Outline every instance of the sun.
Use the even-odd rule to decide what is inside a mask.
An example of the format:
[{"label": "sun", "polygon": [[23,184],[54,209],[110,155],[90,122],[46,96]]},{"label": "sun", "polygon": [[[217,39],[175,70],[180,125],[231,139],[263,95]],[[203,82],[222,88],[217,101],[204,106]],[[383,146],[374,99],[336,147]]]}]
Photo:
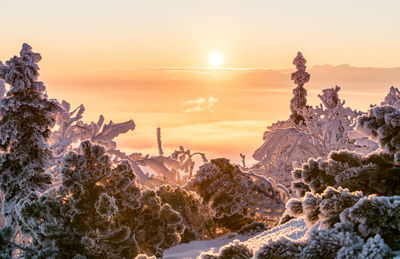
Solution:
[{"label": "sun", "polygon": [[220,66],[222,64],[223,60],[223,58],[221,54],[217,52],[215,52],[211,54],[209,58],[210,65],[215,66]]}]

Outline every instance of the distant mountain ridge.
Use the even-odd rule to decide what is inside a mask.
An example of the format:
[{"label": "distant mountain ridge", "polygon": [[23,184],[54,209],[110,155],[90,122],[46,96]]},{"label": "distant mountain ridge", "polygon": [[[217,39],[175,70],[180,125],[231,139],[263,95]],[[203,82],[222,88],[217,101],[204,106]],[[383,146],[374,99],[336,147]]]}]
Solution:
[{"label": "distant mountain ridge", "polygon": [[[379,90],[378,87],[388,87],[392,85],[399,86],[400,84],[400,67],[386,68],[356,67],[345,64],[336,66],[328,65],[317,65],[307,69],[311,76],[310,82],[305,87],[311,89],[320,88],[321,84],[331,87],[335,85],[345,85],[359,89],[363,85],[370,90],[372,89]],[[256,88],[268,85],[273,85],[284,88],[291,88],[293,85],[290,79],[290,74],[295,70],[285,69],[269,69],[267,70],[257,70],[251,71],[237,75],[230,80],[235,84],[248,85]]]}]

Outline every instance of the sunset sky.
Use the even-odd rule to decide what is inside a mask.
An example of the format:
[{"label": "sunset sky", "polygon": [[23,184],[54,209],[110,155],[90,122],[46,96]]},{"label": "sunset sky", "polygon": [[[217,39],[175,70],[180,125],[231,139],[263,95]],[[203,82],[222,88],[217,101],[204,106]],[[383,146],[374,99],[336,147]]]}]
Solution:
[{"label": "sunset sky", "polygon": [[[338,84],[342,87],[341,96],[345,98],[348,106],[366,111],[370,103],[380,103],[391,85],[400,85],[400,34],[400,1],[339,0],[335,1],[265,1],[227,1],[223,0],[183,1],[105,1],[101,0],[69,1],[17,1],[1,1],[0,10],[2,19],[0,49],[0,60],[4,62],[19,52],[23,42],[27,42],[42,55],[40,79],[46,83],[49,97],[68,100],[74,107],[82,103],[86,106],[85,121],[95,120],[102,113],[106,119],[121,122],[132,118],[137,126],[136,130],[118,139],[119,147],[126,151],[156,154],[155,128],[161,126],[165,150],[171,151],[180,145],[215,156],[224,156],[237,160],[241,151],[249,157],[262,142],[262,133],[267,125],[279,119],[288,119],[292,85],[289,74],[295,69],[291,62],[298,51],[303,51],[312,79],[306,87],[309,91],[309,104],[318,104],[317,94],[323,89]],[[217,67],[212,67],[209,60],[213,52],[219,52],[224,61]]]}]

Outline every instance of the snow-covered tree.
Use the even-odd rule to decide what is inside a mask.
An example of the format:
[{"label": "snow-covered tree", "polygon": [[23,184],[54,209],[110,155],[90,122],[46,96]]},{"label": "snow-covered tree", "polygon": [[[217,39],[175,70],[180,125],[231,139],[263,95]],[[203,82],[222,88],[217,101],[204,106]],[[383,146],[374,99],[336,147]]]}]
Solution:
[{"label": "snow-covered tree", "polygon": [[292,113],[289,118],[295,123],[300,125],[303,120],[304,122],[304,117],[297,112],[303,110],[303,108],[307,107],[307,91],[304,87],[304,84],[308,82],[310,78],[310,74],[306,70],[306,61],[301,52],[298,52],[296,57],[294,58],[293,63],[296,67],[297,71],[291,74],[291,78],[297,86],[293,91],[293,97],[290,102],[290,109]]},{"label": "snow-covered tree", "polygon": [[188,188],[197,192],[202,198],[204,204],[208,205],[212,209],[216,223],[221,227],[231,231],[237,231],[248,224],[254,221],[264,221],[270,224],[276,223],[278,218],[283,212],[283,206],[287,198],[287,191],[285,187],[275,183],[275,181],[253,173],[246,173],[241,171],[238,166],[234,166],[226,159],[225,158],[214,159],[209,163],[202,165],[194,176],[188,183]]},{"label": "snow-covered tree", "polygon": [[161,256],[164,249],[179,243],[181,234],[184,229],[179,214],[168,204],[161,205],[161,200],[153,190],[143,189],[136,183],[136,177],[129,162],[125,161],[115,165],[103,146],[93,144],[89,141],[83,141],[78,152],[71,151],[64,159],[63,166],[61,173],[62,182],[58,189],[53,189],[40,196],[33,192],[21,205],[18,214],[21,221],[23,233],[32,237],[32,246],[39,257],[71,257],[80,255],[89,258],[132,258],[142,252],[151,255]]},{"label": "snow-covered tree", "polygon": [[297,167],[311,158],[316,158],[321,157],[326,158],[331,151],[345,149],[351,150],[364,147],[364,143],[358,143],[353,139],[349,137],[349,133],[352,132],[356,124],[356,119],[361,113],[344,106],[344,101],[339,100],[338,93],[341,88],[337,86],[334,88],[324,89],[322,95],[319,95],[321,102],[320,106],[312,107],[305,107],[301,110],[297,110],[298,114],[301,114],[303,121],[298,125],[290,121],[283,122],[279,122],[270,126],[264,134],[264,144],[257,149],[252,157],[261,162],[255,166],[254,170],[261,174],[264,169],[274,177],[285,179],[284,184],[289,185],[291,181],[290,172],[293,168],[293,164]]},{"label": "snow-covered tree", "polygon": [[284,236],[276,240],[270,239],[265,245],[255,252],[255,258],[260,259],[267,259],[280,258],[284,259],[319,258],[333,259],[338,258],[366,258],[370,259],[381,258],[392,258],[393,254],[390,248],[378,234],[367,239],[366,241],[354,232],[350,231],[344,227],[343,228],[323,229],[313,228],[310,233],[307,239],[296,241]]},{"label": "snow-covered tree", "polygon": [[[90,140],[95,143],[105,146],[107,153],[111,154],[115,162],[126,160],[130,161],[140,183],[149,187],[155,187],[164,184],[183,185],[192,174],[195,163],[193,159],[195,155],[200,155],[204,163],[207,161],[204,153],[196,152],[191,154],[190,150],[186,150],[181,146],[169,156],[160,155],[156,156],[143,155],[139,153],[126,154],[118,149],[116,144],[113,139],[119,135],[135,129],[135,123],[131,120],[120,123],[113,123],[111,120],[109,124],[104,124],[104,117],[101,115],[98,122],[85,123],[82,119],[85,107],[82,105],[72,111],[69,103],[63,100],[61,112],[57,113],[55,130],[53,131],[50,139],[51,149],[55,154],[55,160],[63,157],[67,152],[75,149],[76,144],[84,140]],[[161,143],[161,130],[157,130],[157,141],[159,148],[159,152],[163,153]],[[143,172],[147,168],[156,173],[156,175],[148,175]],[[53,171],[57,172],[57,168]]]},{"label": "snow-covered tree", "polygon": [[285,215],[289,217],[303,217],[312,229],[308,239],[300,245],[286,240],[273,243],[263,248],[263,258],[269,258],[274,251],[274,247],[283,246],[282,251],[288,252],[289,247],[296,247],[300,249],[295,257],[324,255],[329,258],[345,257],[360,258],[373,255],[373,258],[382,258],[390,256],[390,251],[400,249],[400,227],[398,223],[398,216],[400,212],[400,196],[392,196],[400,194],[400,169],[397,158],[400,146],[399,130],[400,112],[393,106],[386,105],[372,108],[367,113],[358,118],[358,130],[369,136],[378,140],[381,150],[370,153],[366,155],[345,150],[332,152],[328,159],[311,159],[299,169],[292,171],[296,182],[293,187],[302,198],[292,198],[287,202]]},{"label": "snow-covered tree", "polygon": [[130,160],[135,172],[139,178],[141,182],[146,182],[147,178],[145,174],[140,169],[138,165],[126,155],[117,149],[117,144],[113,139],[119,135],[135,129],[135,123],[131,120],[120,123],[113,123],[111,120],[108,124],[104,124],[104,119],[103,115],[100,115],[99,119],[96,123],[92,121],[90,124],[84,122],[82,119],[85,108],[82,104],[72,111],[69,103],[63,100],[61,104],[62,108],[57,114],[56,124],[50,138],[50,147],[55,155],[55,164],[65,155],[70,151],[75,149],[77,144],[85,140],[89,140],[93,142],[105,146],[108,153],[114,155],[113,159],[117,162],[123,160]]},{"label": "snow-covered tree", "polygon": [[377,139],[380,146],[383,149],[387,152],[394,154],[396,159],[398,158],[400,154],[396,154],[400,151],[400,110],[393,106],[386,105],[384,106],[380,106],[370,109],[366,115],[360,117],[358,121],[358,129],[365,134],[373,138]]},{"label": "snow-covered tree", "polygon": [[358,130],[373,138],[377,138],[380,146],[385,151],[378,151],[365,155],[358,153],[344,150],[332,152],[327,159],[320,158],[316,159],[311,159],[301,167],[292,172],[294,180],[292,187],[301,197],[309,189],[314,193],[322,193],[328,186],[348,188],[351,191],[361,190],[364,194],[395,195],[400,195],[400,163],[399,165],[400,149],[400,111],[393,106],[380,106],[369,109],[368,113],[358,118]]},{"label": "snow-covered tree", "polygon": [[[2,212],[7,219],[9,224],[15,225],[16,219],[15,209],[18,207],[18,203],[32,192],[43,192],[52,184],[52,177],[46,171],[52,156],[47,143],[51,128],[55,122],[55,112],[61,108],[56,100],[48,100],[43,82],[38,80],[39,68],[37,64],[41,59],[40,54],[33,52],[31,47],[27,44],[23,44],[20,56],[14,56],[4,64],[0,63],[0,76],[10,87],[6,97],[0,100],[0,148],[2,152],[0,156],[0,189],[3,195]],[[3,84],[0,91],[4,94]]]},{"label": "snow-covered tree", "polygon": [[157,190],[157,194],[161,199],[162,204],[168,203],[172,208],[174,210],[178,212],[182,218],[182,222],[185,227],[181,242],[185,243],[194,240],[198,240],[215,238],[215,226],[210,209],[202,203],[200,198],[196,193],[188,191],[179,186],[175,187],[171,187],[170,185],[162,185]]},{"label": "snow-covered tree", "polygon": [[391,250],[398,250],[400,246],[400,228],[398,224],[398,216],[400,212],[400,196],[384,197],[379,197],[375,195],[364,196],[362,192],[350,192],[346,189],[328,187],[323,194],[313,194],[309,191],[302,199],[292,199],[287,202],[288,213],[294,217],[304,217],[311,229],[310,233],[306,240],[298,242],[285,238],[268,242],[258,253],[258,258],[273,258],[274,254],[279,254],[284,258],[317,258],[321,256],[328,258],[365,258],[362,256],[374,256],[366,258],[383,258],[390,255]]},{"label": "snow-covered tree", "polygon": [[399,89],[394,87],[395,86],[391,86],[391,87],[388,94],[387,95],[384,99],[384,100],[381,104],[382,106],[387,105],[393,106],[397,108],[398,109],[400,109],[400,93]]},{"label": "snow-covered tree", "polygon": [[341,87],[330,88],[324,89],[319,97],[321,104],[315,107],[308,106],[306,98],[307,92],[303,85],[310,80],[310,75],[305,71],[306,67],[306,61],[299,51],[293,62],[296,67],[296,72],[292,73],[292,79],[297,86],[293,91],[294,96],[290,103],[291,114],[289,119],[285,121],[279,121],[268,127],[263,136],[264,143],[254,152],[253,157],[260,162],[251,168],[255,172],[275,178],[282,184],[289,186],[292,180],[290,176],[290,172],[310,158],[327,157],[331,151],[345,149],[351,150],[358,149],[364,149],[369,151],[376,148],[376,144],[365,141],[357,140],[363,136],[355,136],[353,130],[356,124],[356,119],[361,113],[344,106],[345,101],[340,100],[338,93]]},{"label": "snow-covered tree", "polygon": [[327,159],[311,159],[303,165],[301,169],[297,169],[292,172],[294,180],[292,184],[292,189],[297,192],[299,197],[303,196],[306,191],[310,190],[314,193],[322,193],[328,186],[348,188],[351,191],[361,191],[367,195],[371,194],[388,195],[400,195],[400,166],[394,162],[394,156],[388,153],[380,152],[371,153],[365,156],[362,154],[343,150],[332,152]]},{"label": "snow-covered tree", "polygon": [[163,184],[178,185],[184,185],[187,181],[192,175],[195,164],[194,158],[193,157],[197,155],[201,157],[201,158],[204,163],[208,161],[204,153],[196,152],[193,153],[189,150],[185,150],[183,146],[180,146],[178,150],[176,150],[169,156],[150,156],[148,155],[144,156],[140,153],[135,153],[130,155],[129,158],[133,160],[136,163],[141,166],[150,168],[155,174],[148,178],[144,184],[152,187],[159,186]]}]

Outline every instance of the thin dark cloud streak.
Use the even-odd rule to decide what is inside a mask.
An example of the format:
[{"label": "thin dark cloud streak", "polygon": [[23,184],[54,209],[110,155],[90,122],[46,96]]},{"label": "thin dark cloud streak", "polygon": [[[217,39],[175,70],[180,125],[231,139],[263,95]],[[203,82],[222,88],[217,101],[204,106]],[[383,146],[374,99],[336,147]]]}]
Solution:
[{"label": "thin dark cloud streak", "polygon": [[231,71],[267,71],[271,70],[278,71],[285,71],[289,69],[280,69],[260,68],[256,68],[248,67],[250,68],[242,67],[141,67],[143,68],[137,67],[129,67],[127,68],[93,68],[92,71],[175,71],[182,72],[189,71],[187,72],[206,71],[211,71],[209,72],[216,71],[228,72]]}]

